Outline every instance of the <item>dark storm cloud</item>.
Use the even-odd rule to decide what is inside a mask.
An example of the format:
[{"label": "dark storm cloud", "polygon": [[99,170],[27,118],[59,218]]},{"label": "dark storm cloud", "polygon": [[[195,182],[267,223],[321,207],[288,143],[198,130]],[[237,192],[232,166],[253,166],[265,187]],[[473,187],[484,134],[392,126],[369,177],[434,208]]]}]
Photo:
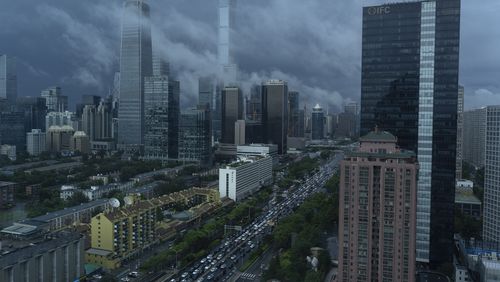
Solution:
[{"label": "dark storm cloud", "polygon": [[[360,100],[361,9],[363,5],[377,4],[385,1],[333,0],[238,0],[235,53],[244,87],[248,89],[249,85],[270,78],[286,79],[292,89],[299,90],[308,107],[316,103],[340,109],[344,102]],[[113,73],[118,70],[120,25],[122,14],[120,0],[96,0],[76,1],[54,0],[21,0],[4,2],[0,13],[0,53],[12,54],[20,59],[19,78],[21,95],[37,95],[41,89],[54,84],[61,85],[74,104],[82,94],[96,94],[105,95],[112,83]],[[216,73],[217,11],[217,0],[151,0],[154,45],[156,52],[169,60],[176,78],[180,80],[184,106],[196,103],[197,77]],[[474,0],[463,0],[462,19],[461,82],[466,88],[466,107],[471,108],[489,104],[500,104],[500,28],[500,17],[500,0],[483,0],[479,6]]]}]

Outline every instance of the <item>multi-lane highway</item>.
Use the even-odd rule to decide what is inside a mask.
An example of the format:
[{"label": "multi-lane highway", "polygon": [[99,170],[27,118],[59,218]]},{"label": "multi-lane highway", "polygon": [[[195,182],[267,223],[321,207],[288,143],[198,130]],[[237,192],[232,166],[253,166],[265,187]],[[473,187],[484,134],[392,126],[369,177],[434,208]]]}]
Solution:
[{"label": "multi-lane highway", "polygon": [[288,197],[284,200],[278,203],[275,198],[270,200],[264,213],[258,217],[250,224],[244,227],[241,231],[226,238],[205,257],[187,267],[174,278],[169,278],[163,277],[158,281],[184,282],[192,281],[226,281],[233,276],[236,266],[240,265],[244,260],[248,258],[248,254],[257,248],[261,243],[262,239],[270,230],[271,226],[290,214],[308,198],[313,194],[319,192],[323,187],[326,182],[338,168],[339,163],[343,156],[341,154],[337,154],[327,163],[321,166],[319,170],[313,175],[308,177],[296,187],[291,187],[288,191]]}]

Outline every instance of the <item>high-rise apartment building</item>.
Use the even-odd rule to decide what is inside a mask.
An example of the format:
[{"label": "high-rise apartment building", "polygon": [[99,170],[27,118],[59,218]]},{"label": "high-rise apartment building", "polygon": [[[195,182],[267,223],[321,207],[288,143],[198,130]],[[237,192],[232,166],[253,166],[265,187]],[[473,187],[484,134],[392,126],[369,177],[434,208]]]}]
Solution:
[{"label": "high-rise apartment building", "polygon": [[453,239],[454,199],[456,160],[458,73],[459,59],[460,15],[460,0],[426,0],[365,7],[363,11],[361,124],[361,135],[366,134],[376,126],[397,136],[399,146],[417,153],[419,164],[417,227],[417,259],[421,262],[430,262],[431,267],[438,267],[443,263],[452,263]]},{"label": "high-rise apartment building", "polygon": [[486,127],[486,115],[487,113],[486,108],[464,111],[463,133],[463,160],[479,168],[483,168],[485,163]]},{"label": "high-rise apartment building", "polygon": [[78,129],[76,125],[77,125],[77,123],[75,115],[73,112],[66,111],[64,112],[48,112],[45,118],[45,127],[47,131],[51,126],[65,126],[65,125],[73,127],[74,129]]},{"label": "high-rise apartment building", "polygon": [[97,120],[97,107],[94,105],[85,105],[82,110],[81,123],[82,121],[82,131],[84,131],[91,141],[95,141],[97,138],[96,139],[97,133],[97,129],[96,127],[97,123],[96,118]]},{"label": "high-rise apartment building", "polygon": [[500,170],[500,106],[488,106],[486,109],[486,122],[485,126],[486,130],[485,139],[485,147],[484,194],[484,206],[483,229],[483,240],[493,242],[500,243],[500,219],[498,216],[498,212],[500,209],[500,178],[499,174]]},{"label": "high-rise apartment building", "polygon": [[81,103],[78,103],[76,106],[76,115],[79,119],[82,116],[84,107],[87,105],[93,105],[97,107],[102,99],[102,97],[94,95],[83,95],[81,99]]},{"label": "high-rise apartment building", "polygon": [[54,86],[55,87],[50,87],[42,91],[41,92],[41,97],[45,99],[47,110],[47,111],[52,112],[52,111],[59,112],[63,112],[68,110],[68,96],[66,96],[62,95],[62,91],[60,87]]},{"label": "high-rise apartment building", "polygon": [[312,122],[311,139],[314,140],[322,140],[324,137],[325,118],[324,113],[322,108],[321,108],[318,103],[313,109],[312,116]]},{"label": "high-rise apartment building", "polygon": [[357,152],[348,153],[340,165],[341,169],[339,192],[339,281],[346,282],[384,281],[405,282],[415,281],[416,260],[415,256],[416,230],[417,179],[418,169],[415,153],[401,150],[396,146],[397,138],[390,133],[376,130],[360,138],[360,148]]},{"label": "high-rise apartment building", "polygon": [[231,144],[235,144],[235,121],[243,119],[243,98],[241,89],[238,87],[225,87],[222,91],[222,112],[221,127],[222,131],[221,138],[221,143]]},{"label": "high-rise apartment building", "polygon": [[179,122],[180,112],[179,108],[180,90],[178,81],[169,80],[166,76],[145,77],[145,132],[144,155],[146,159],[166,161],[178,158],[179,126]]},{"label": "high-rise apartment building", "polygon": [[262,120],[264,137],[262,142],[270,144],[278,144],[278,154],[286,154],[287,150],[288,118],[288,87],[287,82],[280,80],[270,80],[262,84]]},{"label": "high-rise apartment building", "polygon": [[303,129],[303,123],[305,122],[301,118],[299,104],[299,92],[295,91],[289,91],[288,101],[288,105],[289,109],[288,108],[289,116],[289,123],[288,136],[291,137],[303,137],[303,133],[301,136],[301,125]]},{"label": "high-rise apartment building", "polygon": [[179,160],[184,161],[193,161],[198,162],[202,165],[207,166],[211,164],[212,160],[211,131],[211,123],[210,110],[207,108],[199,105],[198,108],[190,109],[186,111],[182,112],[180,122],[179,145]]},{"label": "high-rise apartment building", "polygon": [[149,20],[150,14],[150,9],[148,4],[141,0],[127,0],[124,4],[122,21],[121,40],[120,73],[120,95],[118,115],[119,120],[118,141],[118,146],[124,149],[128,152],[136,151],[140,149],[144,143],[144,89],[145,77],[151,76],[153,71],[152,60],[151,28]]},{"label": "high-rise apartment building", "polygon": [[39,156],[42,152],[46,151],[46,133],[41,131],[40,129],[32,129],[31,132],[27,132],[27,151],[30,155],[35,156]]},{"label": "high-rise apartment building", "polygon": [[5,99],[9,104],[13,105],[16,103],[17,95],[17,72],[16,59],[10,56],[4,55],[0,55],[0,99]]},{"label": "high-rise apartment building", "polygon": [[458,89],[457,116],[457,138],[456,161],[456,179],[462,179],[463,146],[463,142],[464,112],[464,87],[460,85]]}]

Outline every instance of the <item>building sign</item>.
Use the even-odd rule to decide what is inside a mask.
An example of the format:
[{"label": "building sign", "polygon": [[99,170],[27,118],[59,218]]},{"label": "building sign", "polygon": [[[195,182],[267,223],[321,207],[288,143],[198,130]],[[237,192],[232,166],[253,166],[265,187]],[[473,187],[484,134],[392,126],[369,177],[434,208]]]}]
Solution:
[{"label": "building sign", "polygon": [[378,7],[369,7],[368,10],[368,14],[372,16],[375,15],[382,15],[391,13],[390,6],[380,6]]}]

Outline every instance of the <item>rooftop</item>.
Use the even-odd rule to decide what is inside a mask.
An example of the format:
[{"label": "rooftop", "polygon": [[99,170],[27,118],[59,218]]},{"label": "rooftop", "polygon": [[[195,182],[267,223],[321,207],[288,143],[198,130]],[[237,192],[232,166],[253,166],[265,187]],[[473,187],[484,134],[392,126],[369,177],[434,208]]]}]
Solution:
[{"label": "rooftop", "polygon": [[455,203],[459,203],[474,204],[481,205],[481,202],[473,193],[469,192],[456,192],[455,195]]},{"label": "rooftop", "polygon": [[10,182],[0,181],[0,187],[15,185],[17,184],[13,182]]},{"label": "rooftop", "polygon": [[365,142],[375,141],[376,142],[397,142],[397,138],[392,134],[386,131],[379,131],[378,129],[374,129],[376,130],[370,132],[364,136],[360,137],[360,141]]},{"label": "rooftop", "polygon": [[[108,203],[108,199],[99,199],[97,200],[71,207],[61,210],[45,214],[46,215],[39,216],[28,220],[42,221],[40,222],[47,222],[57,218],[78,212],[99,206],[103,206],[107,204]],[[27,221],[22,221],[25,222]]]}]

